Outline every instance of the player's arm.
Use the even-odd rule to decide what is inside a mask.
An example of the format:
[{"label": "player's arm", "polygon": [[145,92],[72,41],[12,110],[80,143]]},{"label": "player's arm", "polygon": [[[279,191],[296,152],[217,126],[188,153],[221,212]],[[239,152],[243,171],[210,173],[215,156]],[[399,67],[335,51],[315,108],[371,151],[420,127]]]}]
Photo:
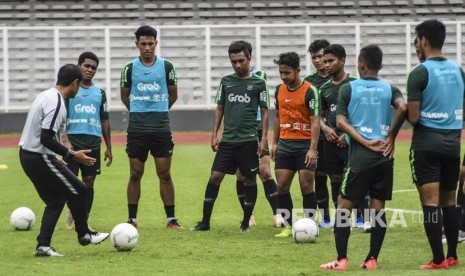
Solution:
[{"label": "player's arm", "polygon": [[404,122],[407,115],[407,104],[404,99],[400,90],[395,87],[392,87],[393,94],[392,99],[393,99],[391,103],[396,109],[396,114],[395,112],[393,123],[389,130],[389,132],[386,141],[385,148],[383,154],[384,156],[392,158],[394,153],[395,139],[401,127]]},{"label": "player's arm", "polygon": [[317,160],[317,152],[318,142],[320,131],[320,102],[319,93],[317,89],[312,85],[308,90],[306,96],[306,104],[309,109],[311,126],[311,141],[310,148],[306,155],[305,162],[308,167],[316,164]]},{"label": "player's arm", "polygon": [[101,88],[102,103],[101,101],[100,112],[100,118],[102,131],[102,135],[106,146],[106,149],[104,153],[104,161],[106,161],[106,165],[107,167],[111,165],[113,157],[112,155],[111,136],[111,131],[109,118],[108,105],[107,99],[105,91]]},{"label": "player's arm", "polygon": [[262,88],[261,86],[260,91],[259,95],[258,93],[261,116],[261,120],[262,134],[261,141],[259,146],[259,150],[260,154],[264,153],[268,147],[268,122],[269,118],[268,114],[269,100],[269,94],[268,87],[265,80],[263,78]]},{"label": "player's arm", "polygon": [[177,77],[175,69],[171,62],[165,60],[165,72],[167,72],[166,79],[168,88],[169,104],[169,108],[171,108],[173,104],[177,101],[178,96],[177,85]]},{"label": "player's arm", "polygon": [[[217,107],[215,111],[211,141],[211,147],[213,151],[217,151],[219,147],[219,142],[218,133],[223,120],[224,113],[225,95],[225,91],[223,87],[223,79],[221,79],[220,84],[218,88],[217,93],[215,100],[216,104],[217,102]],[[223,129],[224,131],[224,126]]]},{"label": "player's arm", "polygon": [[272,147],[270,153],[270,157],[274,162],[276,154],[280,135],[280,126],[279,109],[278,94],[280,85],[279,84],[276,88],[275,93],[275,119],[274,121],[273,132]]},{"label": "player's arm", "polygon": [[344,84],[340,89],[338,98],[338,102],[336,110],[336,122],[337,128],[347,134],[350,138],[359,143],[370,150],[377,152],[382,152],[384,151],[380,148],[384,145],[384,141],[378,139],[374,140],[370,140],[366,139],[360,135],[354,127],[348,123],[348,106],[350,102],[351,89],[349,84]]},{"label": "player's arm", "polygon": [[420,105],[422,98],[422,91],[425,89],[428,82],[428,74],[426,69],[423,65],[419,64],[411,70],[408,76],[407,81],[407,97],[408,101],[407,106],[407,119],[413,126],[417,123],[420,117]]},{"label": "player's arm", "polygon": [[120,96],[121,100],[129,112],[130,110],[130,90],[132,82],[131,76],[132,74],[132,62],[130,62],[123,66],[121,74],[120,85]]}]

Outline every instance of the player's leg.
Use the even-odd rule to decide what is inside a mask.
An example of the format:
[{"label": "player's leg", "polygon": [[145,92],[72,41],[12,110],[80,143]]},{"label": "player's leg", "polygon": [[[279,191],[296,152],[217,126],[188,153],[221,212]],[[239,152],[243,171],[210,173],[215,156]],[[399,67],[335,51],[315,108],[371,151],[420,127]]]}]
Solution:
[{"label": "player's leg", "polygon": [[460,167],[460,160],[461,159],[447,156],[443,156],[442,163],[442,177],[440,185],[440,205],[442,209],[443,219],[444,233],[446,237],[448,248],[446,258],[449,266],[454,266],[458,265],[457,248],[459,228],[459,214],[456,205],[456,197],[457,183],[459,179]]},{"label": "player's leg", "polygon": [[306,217],[313,219],[311,220],[316,220],[317,216],[317,201],[316,196],[314,190],[314,171],[307,169],[299,169],[298,173],[300,188],[303,200],[303,209]]},{"label": "player's leg", "polygon": [[242,210],[244,210],[244,201],[245,189],[244,178],[238,169],[235,174],[236,176],[236,191],[239,202],[241,206]]},{"label": "player's leg", "polygon": [[[326,139],[320,137],[318,144],[318,154],[317,167],[315,171],[315,192],[318,204],[318,208],[322,214],[323,219],[322,220],[321,226],[330,225],[329,199],[329,193],[328,189],[327,182],[328,177],[326,169],[326,156],[325,143],[327,143]],[[337,196],[332,198],[335,205],[337,201]]]},{"label": "player's leg", "polygon": [[288,237],[292,235],[292,231],[291,231],[293,216],[292,218],[293,204],[292,198],[290,192],[290,188],[296,171],[289,169],[285,169],[286,167],[286,159],[282,157],[279,160],[277,155],[276,159],[275,174],[277,182],[278,202],[278,206],[277,210],[278,214],[281,214],[285,224],[285,229],[274,237]]},{"label": "player's leg", "polygon": [[95,158],[96,160],[95,164],[91,166],[83,166],[81,169],[82,180],[86,186],[87,188],[87,201],[86,199],[87,215],[89,216],[91,211],[94,199],[94,184],[96,177],[96,176],[100,174],[101,166],[100,148],[98,148],[89,153],[88,156]]},{"label": "player's leg", "polygon": [[277,190],[277,185],[271,173],[269,152],[267,149],[267,153],[260,157],[259,178],[263,184],[265,195],[268,201],[273,213],[274,219],[274,223],[277,228],[282,227],[284,222],[280,214],[277,214],[278,195]]},{"label": "player's leg", "polygon": [[[66,157],[62,159],[67,163],[67,167],[77,176],[78,176],[80,168],[85,166],[80,164],[76,161],[70,156]],[[70,230],[74,229],[75,226],[73,217],[72,216],[71,212],[67,207],[66,222],[65,220],[66,227]],[[79,150],[81,149],[73,145],[74,151]]]},{"label": "player's leg", "polygon": [[465,156],[460,170],[460,177],[459,188],[457,194],[457,205],[460,218],[459,219],[459,231],[458,242],[460,243],[464,243],[465,241],[465,196],[463,186],[464,186],[465,174]]}]

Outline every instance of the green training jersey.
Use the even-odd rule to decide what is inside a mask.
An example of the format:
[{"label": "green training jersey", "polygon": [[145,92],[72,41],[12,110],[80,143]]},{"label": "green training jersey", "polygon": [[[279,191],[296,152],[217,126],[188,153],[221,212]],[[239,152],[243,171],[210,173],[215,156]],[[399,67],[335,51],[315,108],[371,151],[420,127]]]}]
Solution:
[{"label": "green training jersey", "polygon": [[317,72],[314,72],[304,78],[304,80],[309,82],[315,87],[318,89],[325,83],[332,79],[330,75],[329,75],[325,77],[320,76]]},{"label": "green training jersey", "polygon": [[217,93],[216,99],[216,103],[223,106],[224,116],[223,114],[224,124],[224,128],[222,137],[222,141],[227,142],[244,142],[257,140],[257,117],[258,107],[267,109],[269,106],[269,94],[266,81],[258,76],[253,74],[248,78],[239,78],[234,74],[230,74],[222,77]]},{"label": "green training jersey", "polygon": [[[390,160],[389,158],[383,156],[383,154],[371,151],[353,139],[349,139],[349,162],[348,166],[352,171],[357,172],[363,171],[372,168]],[[343,115],[347,117],[349,113],[348,108],[351,98],[352,89],[350,83],[347,83],[341,87],[339,91],[339,96],[337,106],[337,115]],[[392,96],[391,97],[391,105],[393,106],[396,99],[403,97],[401,91],[397,88],[391,85]],[[376,80],[376,78],[366,78],[371,79]]]},{"label": "green training jersey", "polygon": [[343,132],[336,128],[336,110],[339,92],[340,87],[343,85],[358,78],[351,76],[348,74],[344,80],[337,84],[336,84],[331,81],[324,83],[320,88],[320,92],[321,108],[322,112],[325,112],[326,124],[330,127],[335,130],[337,135],[340,136]]}]

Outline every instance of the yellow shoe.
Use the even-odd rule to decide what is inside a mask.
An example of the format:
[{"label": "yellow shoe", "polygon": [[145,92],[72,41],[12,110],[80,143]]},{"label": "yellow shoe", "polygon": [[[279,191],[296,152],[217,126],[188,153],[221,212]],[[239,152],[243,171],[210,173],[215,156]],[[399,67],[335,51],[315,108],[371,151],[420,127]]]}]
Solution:
[{"label": "yellow shoe", "polygon": [[284,237],[282,238],[287,237],[291,237],[292,235],[292,229],[290,227],[286,227],[281,233],[275,235],[275,237],[281,237],[279,238]]}]

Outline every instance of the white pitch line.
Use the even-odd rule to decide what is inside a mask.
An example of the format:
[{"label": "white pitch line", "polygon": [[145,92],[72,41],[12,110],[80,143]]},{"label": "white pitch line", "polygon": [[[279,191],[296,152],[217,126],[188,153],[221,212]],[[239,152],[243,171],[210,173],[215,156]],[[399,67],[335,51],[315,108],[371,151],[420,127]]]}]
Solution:
[{"label": "white pitch line", "polygon": [[412,192],[417,191],[417,189],[404,189],[402,190],[394,190],[393,193],[397,193]]},{"label": "white pitch line", "polygon": [[423,214],[423,212],[421,211],[409,210],[405,209],[391,208],[385,208],[385,210],[399,213],[414,214]]}]

